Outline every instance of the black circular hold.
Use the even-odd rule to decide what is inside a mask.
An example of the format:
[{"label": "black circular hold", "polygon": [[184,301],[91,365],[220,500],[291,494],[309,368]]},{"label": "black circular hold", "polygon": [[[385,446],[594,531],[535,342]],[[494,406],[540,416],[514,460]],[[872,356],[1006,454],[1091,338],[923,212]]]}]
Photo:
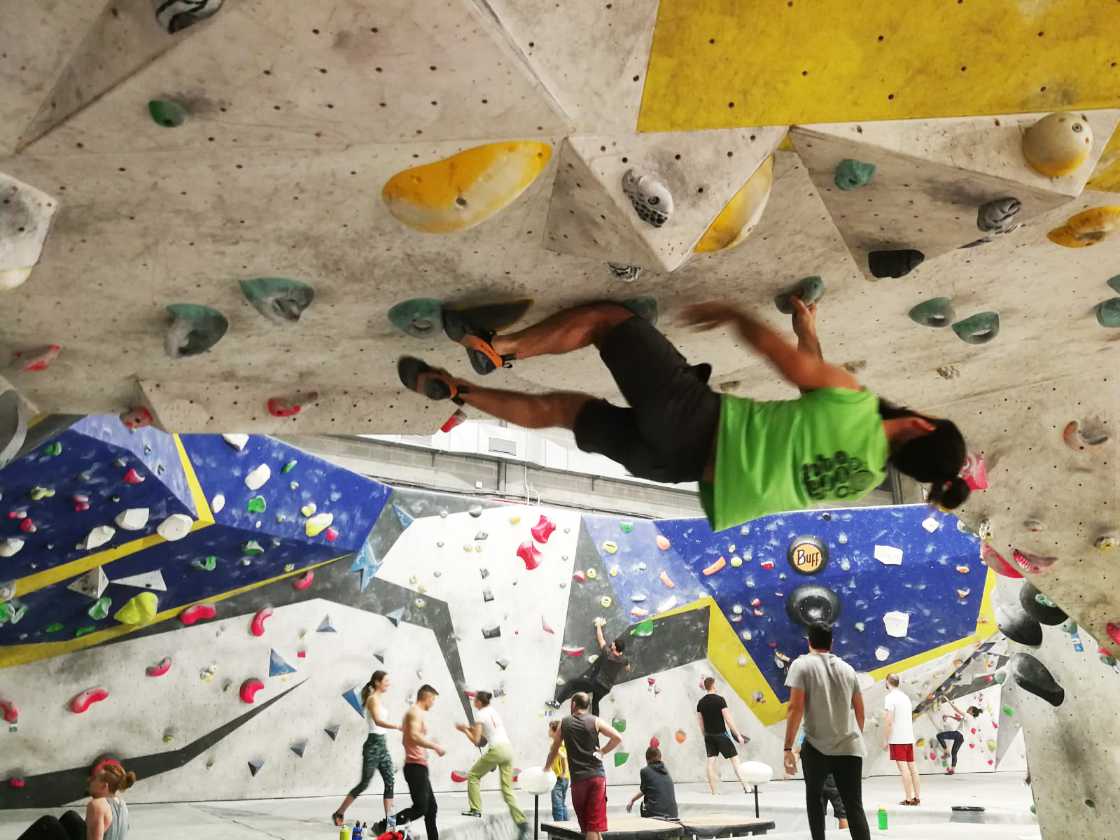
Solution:
[{"label": "black circular hold", "polygon": [[1034,618],[1016,605],[1001,606],[997,610],[997,625],[1000,631],[1012,641],[1027,646],[1036,648],[1041,646],[1043,639],[1042,625]]},{"label": "black circular hold", "polygon": [[825,543],[816,537],[812,536],[798,536],[791,542],[787,554],[789,565],[797,572],[804,575],[815,575],[826,567],[829,558],[828,549]]},{"label": "black circular hold", "polygon": [[1055,605],[1050,601],[1030,582],[1024,581],[1019,593],[1019,601],[1025,612],[1043,625],[1056,626],[1067,620],[1068,616],[1061,608]]},{"label": "black circular hold", "polygon": [[1063,688],[1059,685],[1044,664],[1031,654],[1023,653],[1016,653],[1010,658],[1009,669],[1016,683],[1024,690],[1044,700],[1053,706],[1058,707],[1064,702],[1065,693]]},{"label": "black circular hold", "polygon": [[814,623],[834,624],[839,618],[841,611],[841,602],[839,596],[830,588],[816,584],[808,584],[797,587],[786,599],[786,612],[794,623],[807,627]]}]

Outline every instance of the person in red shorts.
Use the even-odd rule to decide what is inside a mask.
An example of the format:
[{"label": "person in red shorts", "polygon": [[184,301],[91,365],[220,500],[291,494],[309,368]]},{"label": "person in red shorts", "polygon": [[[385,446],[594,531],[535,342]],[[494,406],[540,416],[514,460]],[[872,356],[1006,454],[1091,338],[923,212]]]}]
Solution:
[{"label": "person in red shorts", "polygon": [[914,751],[913,708],[910,698],[901,690],[899,677],[895,674],[887,674],[886,681],[889,690],[885,700],[884,742],[889,751],[890,759],[896,762],[901,776],[906,799],[899,804],[910,806],[920,805],[920,778],[916,767]]},{"label": "person in red shorts", "polygon": [[[559,728],[552,733],[552,746],[543,767],[548,770],[558,754],[561,744],[565,746],[571,778],[571,797],[580,828],[587,840],[601,840],[602,834],[608,830],[606,806],[606,791],[605,772],[601,758],[621,744],[621,737],[615,729],[590,713],[591,696],[584,692],[578,692],[571,697],[570,708],[571,714],[563,719]],[[607,737],[607,742],[600,746],[600,735]]]}]

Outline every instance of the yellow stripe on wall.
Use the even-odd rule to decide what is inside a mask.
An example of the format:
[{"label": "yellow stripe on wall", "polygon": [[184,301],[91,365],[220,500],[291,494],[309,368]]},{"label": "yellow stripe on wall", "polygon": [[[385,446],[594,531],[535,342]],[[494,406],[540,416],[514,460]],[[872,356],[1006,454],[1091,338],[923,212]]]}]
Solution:
[{"label": "yellow stripe on wall", "polygon": [[638,124],[639,131],[679,131],[764,125],[867,120],[889,120],[1106,108],[1120,105],[1120,11],[1116,0],[911,0],[904,2],[854,0],[661,0],[651,49]]}]

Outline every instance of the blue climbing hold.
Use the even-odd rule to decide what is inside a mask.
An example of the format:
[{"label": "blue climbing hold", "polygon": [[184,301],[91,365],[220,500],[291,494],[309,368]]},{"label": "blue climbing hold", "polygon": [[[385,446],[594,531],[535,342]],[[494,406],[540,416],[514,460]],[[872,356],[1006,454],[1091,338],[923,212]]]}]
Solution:
[{"label": "blue climbing hold", "polygon": [[269,672],[269,676],[273,677],[296,672],[296,669],[290,665],[274,650],[270,650]]},{"label": "blue climbing hold", "polygon": [[364,717],[361,699],[358,688],[354,687],[341,695],[346,701],[355,711],[358,715]]}]

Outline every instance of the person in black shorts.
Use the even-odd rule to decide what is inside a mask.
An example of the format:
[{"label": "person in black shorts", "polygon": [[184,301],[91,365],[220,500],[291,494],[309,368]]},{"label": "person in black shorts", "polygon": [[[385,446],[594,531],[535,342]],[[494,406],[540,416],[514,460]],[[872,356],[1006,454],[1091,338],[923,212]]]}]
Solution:
[{"label": "person in black shorts", "polygon": [[[597,348],[628,408],[576,390],[530,393],[481,387],[409,356],[398,358],[398,375],[404,386],[433,400],[450,400],[524,428],[564,428],[572,431],[579,449],[610,458],[636,477],[665,483],[700,482],[700,500],[714,531],[768,514],[864,496],[885,480],[887,463],[917,480],[932,483],[928,500],[947,509],[960,505],[970,490],[959,474],[967,459],[964,439],[952,421],[930,417],[888,403],[861,386],[851,372],[823,360],[815,331],[815,308],[794,297],[792,304],[797,345],[739,307],[717,302],[691,305],[683,313],[685,320],[701,331],[725,325],[803,393],[798,399],[764,402],[715,392],[708,384],[710,364],[692,365],[654,325],[619,303],[591,303],[562,311],[522,330],[500,335],[469,321],[469,314],[444,307],[441,322],[447,337],[463,346],[476,373],[483,375],[532,357],[564,354],[591,346]],[[758,445],[766,448],[768,458],[751,458],[748,471],[746,453]]]},{"label": "person in black shorts", "polygon": [[717,794],[720,779],[717,767],[718,756],[730,760],[735,773],[746,794],[748,787],[742,775],[736,743],[746,745],[750,739],[741,735],[736,726],[724,698],[715,692],[716,680],[712,677],[706,677],[702,683],[706,693],[697,704],[698,718],[704,737],[707,758],[706,775],[712,794]]}]

